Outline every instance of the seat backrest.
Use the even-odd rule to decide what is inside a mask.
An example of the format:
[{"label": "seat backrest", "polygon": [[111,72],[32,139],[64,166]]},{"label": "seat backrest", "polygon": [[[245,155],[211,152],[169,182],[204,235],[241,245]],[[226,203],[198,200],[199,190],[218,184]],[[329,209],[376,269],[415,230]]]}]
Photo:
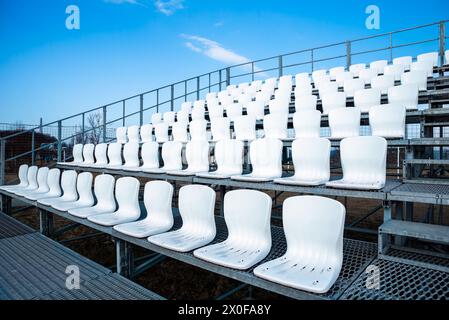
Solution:
[{"label": "seat backrest", "polygon": [[393,65],[402,65],[404,68],[404,70],[409,70],[413,59],[412,58],[411,56],[404,56],[402,57],[394,58],[393,61]]},{"label": "seat backrest", "polygon": [[191,113],[192,105],[193,105],[192,102],[186,101],[181,104],[181,110],[186,111],[190,114]]},{"label": "seat backrest", "polygon": [[66,200],[69,201],[75,201],[78,199],[77,186],[77,179],[78,175],[76,171],[72,170],[67,170],[62,173],[61,182],[61,186],[63,193],[62,197]]},{"label": "seat backrest", "polygon": [[355,77],[358,77],[361,71],[365,69],[366,69],[366,64],[362,63],[358,63],[360,64],[354,64],[349,67],[349,71],[352,72]]},{"label": "seat backrest", "polygon": [[327,93],[321,97],[322,101],[323,114],[326,115],[332,110],[339,108],[345,108],[346,106],[346,96],[345,92],[329,92]]},{"label": "seat backrest", "polygon": [[297,196],[286,199],[283,204],[282,214],[283,224],[287,245],[287,250],[286,255],[289,259],[294,258],[298,259],[315,256],[326,257],[321,263],[328,263],[330,267],[337,269],[341,268],[343,257],[343,237],[346,211],[344,206],[339,202],[335,200],[327,198],[315,196]]},{"label": "seat backrest", "polygon": [[128,142],[135,142],[139,143],[141,139],[140,138],[140,126],[134,125],[136,126],[132,126],[128,127],[127,136],[128,134]]},{"label": "seat backrest", "polygon": [[142,126],[141,127],[140,132],[142,143],[153,141],[153,136],[152,132],[153,130],[153,126],[150,124],[146,124]]},{"label": "seat backrest", "polygon": [[84,160],[83,164],[91,164],[95,163],[94,153],[95,147],[95,145],[93,144],[85,144],[83,148],[83,156]]},{"label": "seat backrest", "polygon": [[295,82],[296,86],[300,85],[311,84],[311,80],[308,72],[303,72],[295,75]]},{"label": "seat backrest", "polygon": [[228,242],[256,248],[271,248],[271,218],[272,198],[265,193],[254,190],[234,190],[226,193],[224,200],[224,216],[228,232]]},{"label": "seat backrest", "polygon": [[163,115],[163,121],[168,124],[171,125],[175,122],[175,119],[176,113],[172,111],[168,111],[170,112],[165,112]]},{"label": "seat backrest", "polygon": [[387,93],[389,88],[394,87],[395,83],[395,81],[394,76],[390,75],[383,75],[372,79],[371,84],[371,88],[378,89],[382,92],[381,93],[385,94]]},{"label": "seat backrest", "polygon": [[186,142],[188,141],[188,131],[187,133],[188,122],[175,122],[172,127],[172,135],[173,141]]},{"label": "seat backrest", "polygon": [[224,108],[229,105],[234,103],[234,98],[230,96],[226,95],[222,95],[224,96],[219,97],[220,103]]},{"label": "seat backrest", "polygon": [[24,164],[19,167],[18,175],[19,181],[19,186],[28,186],[28,178],[27,174],[29,169],[29,166],[25,164]]},{"label": "seat backrest", "polygon": [[336,80],[336,77],[337,75],[345,72],[345,67],[341,66],[337,67],[334,67],[330,69],[329,70],[329,75],[331,76],[331,80]]},{"label": "seat backrest", "polygon": [[316,110],[318,97],[315,95],[304,95],[302,96],[295,96],[295,109],[298,113],[298,111],[309,110]]},{"label": "seat backrest", "polygon": [[155,137],[157,142],[162,143],[163,143],[169,140],[169,127],[168,123],[164,122],[162,122],[155,125],[154,126]]},{"label": "seat backrest", "polygon": [[151,119],[151,123],[153,126],[157,124],[162,122],[163,121],[162,118],[162,114],[160,113],[154,113],[153,115],[152,113]]},{"label": "seat backrest", "polygon": [[180,188],[179,192],[178,205],[183,224],[182,228],[186,228],[188,230],[195,230],[204,236],[204,237],[215,236],[216,230],[214,214],[216,194],[214,190],[209,187],[201,185],[188,185]]},{"label": "seat backrest", "polygon": [[407,85],[403,85],[392,87],[388,90],[388,99],[389,103],[394,104],[399,104],[404,105],[408,109],[412,110],[417,109],[418,103],[418,94],[419,92],[417,84],[409,84]]},{"label": "seat backrest", "polygon": [[365,89],[365,84],[364,80],[360,79],[351,79],[345,81],[343,86],[344,88],[344,92],[345,92],[347,97],[353,97],[355,92],[355,91]]},{"label": "seat backrest", "polygon": [[248,115],[246,116],[239,117],[235,119],[234,120],[234,127],[235,139],[243,141],[251,141],[255,139],[256,139],[256,118],[253,116]]},{"label": "seat backrest", "polygon": [[343,139],[340,145],[340,155],[343,172],[343,176],[344,180],[359,183],[377,183],[384,184],[386,180],[386,167],[387,141],[383,138],[375,136],[363,136]]},{"label": "seat backrest", "polygon": [[380,90],[375,88],[376,89],[367,89],[359,90],[354,93],[354,106],[359,108],[361,112],[368,112],[371,107],[377,105],[381,104],[381,94]]},{"label": "seat backrest", "polygon": [[37,178],[38,187],[37,191],[40,192],[47,192],[49,191],[48,180],[49,168],[45,167],[42,167],[38,169]]},{"label": "seat backrest", "polygon": [[327,76],[327,70],[323,69],[319,69],[321,70],[316,70],[312,72],[312,78],[315,83],[317,79],[320,78]]},{"label": "seat backrest", "polygon": [[329,113],[329,125],[331,133],[331,137],[337,139],[341,139],[349,137],[360,136],[360,129],[361,113],[359,108],[355,107],[349,107],[347,108],[342,108],[331,110]]},{"label": "seat backrest", "polygon": [[298,138],[292,144],[292,157],[295,170],[295,177],[299,180],[319,180],[328,181],[330,178],[330,160],[331,144],[329,140],[324,138]]},{"label": "seat backrest", "polygon": [[264,138],[252,141],[250,147],[250,158],[253,168],[252,175],[259,177],[282,177],[282,154],[283,144],[281,140],[277,139]]},{"label": "seat backrest", "polygon": [[277,98],[279,99],[270,100],[269,103],[269,113],[272,114],[288,114],[289,112],[289,105],[290,101],[284,98]]},{"label": "seat backrest", "polygon": [[109,161],[108,165],[109,164],[111,166],[115,166],[122,165],[122,145],[119,143],[112,143],[110,144],[109,144],[107,153]]},{"label": "seat backrest", "polygon": [[261,90],[261,88],[262,84],[263,84],[261,80],[256,80],[251,83],[251,87],[254,87],[256,91],[256,92]]},{"label": "seat backrest", "polygon": [[208,140],[207,131],[207,121],[203,119],[201,120],[194,120],[190,122],[189,127],[190,136],[192,141],[199,140],[203,140],[207,141]]},{"label": "seat backrest", "polygon": [[213,141],[219,141],[225,139],[230,139],[230,120],[227,118],[220,117],[222,118],[212,118],[211,121],[211,129],[212,137]]},{"label": "seat backrest", "polygon": [[108,163],[107,154],[108,145],[105,143],[100,143],[102,144],[97,144],[95,147],[95,157],[96,161],[95,163],[99,165],[105,165]]},{"label": "seat backrest", "polygon": [[183,146],[181,142],[173,141],[168,141],[163,144],[162,149],[162,157],[164,165],[163,168],[164,170],[171,171],[182,170],[182,150]]},{"label": "seat backrest", "polygon": [[276,113],[272,114],[269,114],[264,117],[263,122],[263,127],[266,138],[283,139],[288,138],[288,115],[280,113]]},{"label": "seat backrest", "polygon": [[193,107],[191,116],[192,120],[192,121],[197,120],[204,120],[205,116],[205,107],[200,105],[198,105]]},{"label": "seat backrest", "polygon": [[142,159],[144,168],[159,168],[159,144],[156,142],[147,142],[142,145],[141,154]]},{"label": "seat backrest", "polygon": [[431,63],[433,68],[438,66],[438,60],[439,56],[438,52],[427,52],[429,53],[424,53],[417,56],[417,61],[419,62],[423,61],[427,61]]},{"label": "seat backrest", "polygon": [[139,195],[140,184],[139,180],[133,177],[121,177],[116,182],[115,196],[118,205],[118,209],[122,217],[130,216],[131,217],[140,216]]},{"label": "seat backrest", "polygon": [[[324,75],[319,77],[315,79],[314,80],[314,87],[319,90],[324,85],[331,83],[333,83],[335,82],[331,82],[330,76],[328,75]],[[336,83],[334,83],[337,85],[338,88],[338,84]]]},{"label": "seat backrest", "polygon": [[83,144],[75,144],[72,151],[73,158],[73,162],[77,163],[81,163],[84,161],[83,156]]},{"label": "seat backrest", "polygon": [[92,190],[93,175],[89,172],[83,172],[78,175],[77,180],[77,190],[79,197],[79,201],[85,203],[94,203],[94,200]]},{"label": "seat backrest", "polygon": [[311,85],[309,84],[298,84],[295,88],[294,95],[295,93],[295,102],[298,97],[299,97],[312,95],[313,89]]},{"label": "seat backrest", "polygon": [[253,100],[253,95],[246,93],[241,93],[237,98],[238,103],[244,106]]},{"label": "seat backrest", "polygon": [[373,137],[374,136],[378,136],[388,138],[405,138],[406,112],[406,107],[402,105],[398,104],[386,104],[374,106],[370,109],[369,114],[369,121]]},{"label": "seat backrest", "polygon": [[296,138],[311,138],[316,137],[316,138],[320,137],[321,116],[321,112],[317,110],[302,110],[296,112],[293,117],[293,125],[295,130],[295,134]]},{"label": "seat backrest", "polygon": [[259,100],[255,100],[257,101],[253,101],[246,104],[246,108],[247,114],[248,115],[254,116],[257,119],[263,119],[263,118],[265,114],[265,106],[263,102]]},{"label": "seat backrest", "polygon": [[145,184],[144,195],[144,202],[147,213],[146,219],[153,221],[158,225],[173,225],[172,198],[173,200],[173,186],[169,183],[165,181],[150,181]]},{"label": "seat backrest", "polygon": [[130,142],[126,144],[125,143],[123,151],[123,155],[125,162],[124,166],[127,167],[139,167],[140,165],[139,154],[139,150],[140,148],[139,143],[135,142]]},{"label": "seat backrest", "polygon": [[210,148],[208,142],[200,140],[201,141],[190,141],[186,146],[186,151],[185,153],[189,171],[198,172],[209,172],[209,154]]},{"label": "seat backrest", "polygon": [[338,88],[339,86],[337,82],[318,82],[317,84],[320,97],[322,97],[327,94],[330,93],[334,93],[338,92]]},{"label": "seat backrest", "polygon": [[423,91],[427,90],[427,75],[426,71],[422,70],[417,70],[408,72],[402,74],[401,79],[401,84],[404,85],[410,84],[414,84],[418,86],[419,90]]},{"label": "seat backrest", "polygon": [[205,106],[205,100],[196,100],[198,101],[194,101],[193,106],[193,108],[203,108],[204,110]]},{"label": "seat backrest", "polygon": [[262,92],[257,92],[255,97],[256,101],[260,102],[261,103],[265,106],[268,106],[269,102],[271,99],[272,93],[270,92],[260,91]]},{"label": "seat backrest", "polygon": [[432,61],[426,60],[421,60],[423,61],[413,62],[411,65],[410,70],[413,71],[422,71],[426,72],[427,77],[432,77],[433,75],[433,65]]},{"label": "seat backrest", "polygon": [[227,106],[226,107],[226,114],[227,116],[231,121],[237,117],[243,116],[242,115],[243,111],[243,107],[242,104],[238,103],[234,103]]},{"label": "seat backrest", "polygon": [[403,74],[405,70],[405,66],[402,64],[395,64],[391,65],[387,65],[384,69],[384,75],[390,75],[394,77],[395,81],[399,81],[401,79],[401,75]]},{"label": "seat backrest", "polygon": [[219,118],[223,118],[224,108],[222,105],[218,105],[208,105],[209,119]]},{"label": "seat backrest", "polygon": [[94,191],[97,202],[95,206],[96,208],[101,210],[105,212],[114,212],[116,209],[116,202],[114,197],[115,181],[114,176],[106,174],[96,176],[94,184]]},{"label": "seat backrest", "polygon": [[378,73],[378,69],[373,69],[369,68],[371,69],[365,69],[361,70],[359,74],[359,78],[363,80],[365,83],[366,84],[370,84],[373,78],[377,77],[379,72]]},{"label": "seat backrest", "polygon": [[243,142],[238,140],[233,140],[230,139],[226,140],[221,140],[216,143],[214,150],[214,154],[217,166],[217,172],[227,175],[238,175],[242,174],[243,162]]},{"label": "seat backrest", "polygon": [[56,197],[60,196],[62,192],[61,189],[60,180],[61,174],[60,169],[54,168],[50,169],[47,178],[47,182],[49,189],[48,194],[49,194]]},{"label": "seat backrest", "polygon": [[181,122],[188,123],[190,119],[189,118],[190,115],[188,111],[186,110],[181,110],[176,113],[176,120],[177,122]]},{"label": "seat backrest", "polygon": [[127,127],[120,127],[116,129],[116,139],[117,143],[119,143],[123,144],[127,142]]},{"label": "seat backrest", "polygon": [[350,71],[347,71],[337,74],[336,79],[336,83],[337,83],[339,87],[343,87],[345,81],[354,79],[354,73]]},{"label": "seat backrest", "polygon": [[207,99],[205,100],[209,100],[212,99],[217,98],[217,93],[215,92],[210,92],[208,93],[207,93],[205,98]]},{"label": "seat backrest", "polygon": [[382,74],[384,70],[385,66],[389,65],[388,64],[388,60],[378,60],[370,63],[370,69],[375,70],[377,73],[377,75]]}]

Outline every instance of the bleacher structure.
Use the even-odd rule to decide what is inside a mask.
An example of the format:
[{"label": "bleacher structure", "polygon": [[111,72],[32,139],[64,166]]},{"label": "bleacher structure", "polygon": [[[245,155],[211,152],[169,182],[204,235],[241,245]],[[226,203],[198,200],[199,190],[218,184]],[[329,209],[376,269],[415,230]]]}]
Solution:
[{"label": "bleacher structure", "polygon": [[[117,273],[132,278],[157,262],[158,257],[166,256],[230,278],[292,298],[303,299],[449,299],[449,229],[441,208],[449,204],[449,180],[447,174],[449,138],[447,134],[449,111],[449,51],[445,50],[447,20],[436,23],[301,51],[229,67],[179,82],[57,121],[58,126],[81,119],[81,133],[75,137],[57,137],[57,158],[43,163],[38,151],[49,146],[36,147],[31,140],[31,151],[12,155],[8,143],[23,133],[0,138],[0,187],[2,213],[11,214],[12,199],[38,209],[41,233],[49,237],[54,236],[53,219],[55,215],[113,237],[116,247]],[[346,199],[369,199],[379,203],[375,209],[360,213],[354,222],[346,223]],[[139,265],[133,259],[133,247],[144,248],[159,255]],[[383,209],[383,222],[377,230],[363,228],[359,224]],[[395,44],[393,39],[404,34],[413,38],[416,31],[429,33],[431,38]],[[93,112],[101,112],[103,124],[97,128],[86,127],[85,118]],[[95,145],[82,138],[93,130],[101,130],[102,142]],[[427,212],[417,220],[413,208],[427,204]],[[321,57],[320,53],[329,49],[334,53],[343,48],[344,55]],[[356,238],[364,233],[378,238],[377,244]],[[309,56],[304,62],[287,63],[293,57]],[[376,47],[368,43],[373,40],[388,42],[387,46]],[[106,132],[118,124],[115,137],[108,137]],[[280,195],[294,194],[278,206]],[[146,107],[148,96],[155,98],[156,104]],[[71,157],[63,158],[63,148],[70,148]],[[276,67],[260,68],[266,62],[274,62]],[[48,293],[44,298],[60,298],[58,293]],[[0,221],[0,233],[9,228]],[[422,51],[420,45],[439,49]],[[353,49],[366,42],[363,51]],[[18,180],[5,179],[18,173]],[[109,120],[113,113],[120,113],[116,119]],[[419,54],[395,54],[408,51]],[[378,59],[363,60],[368,55]]]}]

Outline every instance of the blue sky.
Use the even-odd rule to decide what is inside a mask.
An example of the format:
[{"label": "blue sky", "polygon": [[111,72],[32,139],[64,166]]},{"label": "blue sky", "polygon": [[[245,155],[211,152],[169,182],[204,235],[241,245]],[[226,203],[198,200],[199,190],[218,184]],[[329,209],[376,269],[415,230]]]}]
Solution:
[{"label": "blue sky", "polygon": [[[41,0],[0,0],[0,122],[38,123],[40,116],[47,122],[138,93],[242,61],[257,59],[292,51],[427,23],[449,18],[449,4],[447,0],[435,1],[367,1],[361,0],[343,1],[240,0]],[[365,9],[370,3],[380,7],[381,30],[369,30],[365,28]],[[72,4],[79,6],[81,21],[80,30],[66,30],[66,7]],[[420,47],[416,52],[436,49],[436,44]],[[370,57],[359,57],[368,61]]]}]

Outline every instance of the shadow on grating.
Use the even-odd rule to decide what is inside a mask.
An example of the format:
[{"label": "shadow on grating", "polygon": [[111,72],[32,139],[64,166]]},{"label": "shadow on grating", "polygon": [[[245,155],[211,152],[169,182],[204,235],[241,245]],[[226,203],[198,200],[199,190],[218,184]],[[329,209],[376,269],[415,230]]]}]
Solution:
[{"label": "shadow on grating", "polygon": [[394,248],[389,248],[385,254],[392,257],[410,260],[426,263],[430,264],[449,268],[449,259],[446,257],[434,255],[427,254],[423,252],[413,252],[405,250]]},{"label": "shadow on grating", "polygon": [[2,213],[0,213],[0,239],[3,239],[12,237],[31,233],[36,232],[36,231],[31,228],[12,218]]}]

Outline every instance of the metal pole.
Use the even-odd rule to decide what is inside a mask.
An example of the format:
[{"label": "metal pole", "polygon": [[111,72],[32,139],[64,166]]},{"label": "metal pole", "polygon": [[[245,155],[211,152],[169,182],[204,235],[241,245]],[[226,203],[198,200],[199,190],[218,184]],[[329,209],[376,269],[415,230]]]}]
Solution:
[{"label": "metal pole", "polygon": [[280,56],[278,58],[278,71],[279,77],[282,77],[283,73],[283,58],[284,57]]},{"label": "metal pole", "polygon": [[159,89],[157,89],[156,92],[156,112],[159,113]]},{"label": "metal pole", "polygon": [[219,91],[222,91],[222,70],[219,70]]},{"label": "metal pole", "polygon": [[107,116],[107,109],[105,105],[103,108],[103,126],[102,124],[103,130],[103,143],[106,143],[106,126],[107,118],[106,120]]},{"label": "metal pole", "polygon": [[255,73],[254,75],[255,67],[254,63],[253,61],[251,65],[252,71],[252,81],[256,80],[255,79]]},{"label": "metal pole", "polygon": [[314,51],[312,48],[311,53],[311,72],[315,71],[314,70]]},{"label": "metal pole", "polygon": [[349,71],[349,67],[350,67],[352,63],[351,62],[351,43],[352,42],[348,41],[346,43],[346,62],[347,68]]},{"label": "metal pole", "polygon": [[226,69],[226,84],[228,87],[231,83],[230,76],[230,67],[229,67],[227,68]]},{"label": "metal pole", "polygon": [[122,105],[122,126],[125,127],[126,125],[126,100],[123,100]]},{"label": "metal pole", "polygon": [[31,148],[32,160],[31,162],[34,167],[35,163],[35,132],[33,129],[32,133],[31,142]]},{"label": "metal pole", "polygon": [[445,25],[444,21],[441,21],[439,25],[439,51],[440,61],[440,65],[443,66],[445,61],[444,62],[445,50]]},{"label": "metal pole", "polygon": [[57,161],[60,162],[61,162],[62,156],[62,121],[60,121],[62,120],[58,121],[58,137],[57,154]]},{"label": "metal pole", "polygon": [[208,76],[208,91],[210,94],[211,90],[211,73],[209,73]]},{"label": "metal pole", "polygon": [[85,142],[85,113],[83,113],[82,116],[82,141],[80,143],[84,144]]},{"label": "metal pole", "polygon": [[200,98],[200,77],[198,77],[196,78],[197,84],[197,92],[196,90],[197,95],[196,99],[199,100]]},{"label": "metal pole", "polygon": [[0,141],[0,185],[4,185],[5,183],[5,178],[6,162],[5,164],[6,156],[6,147],[5,149],[6,144],[6,140],[2,139]]},{"label": "metal pole", "polygon": [[41,116],[40,118],[40,122],[39,129],[40,133],[43,133],[43,120]]},{"label": "metal pole", "polygon": [[390,53],[390,62],[393,62],[393,35],[390,31],[389,38],[389,39],[390,45],[389,43]]},{"label": "metal pole", "polygon": [[170,111],[174,111],[174,85],[172,84],[170,88],[171,92],[170,107]]},{"label": "metal pole", "polygon": [[139,112],[140,118],[140,126],[144,125],[143,124],[143,112],[144,98],[142,93],[140,96],[140,108]]},{"label": "metal pole", "polygon": [[184,83],[184,99],[186,103],[187,101],[187,80],[185,80]]}]

